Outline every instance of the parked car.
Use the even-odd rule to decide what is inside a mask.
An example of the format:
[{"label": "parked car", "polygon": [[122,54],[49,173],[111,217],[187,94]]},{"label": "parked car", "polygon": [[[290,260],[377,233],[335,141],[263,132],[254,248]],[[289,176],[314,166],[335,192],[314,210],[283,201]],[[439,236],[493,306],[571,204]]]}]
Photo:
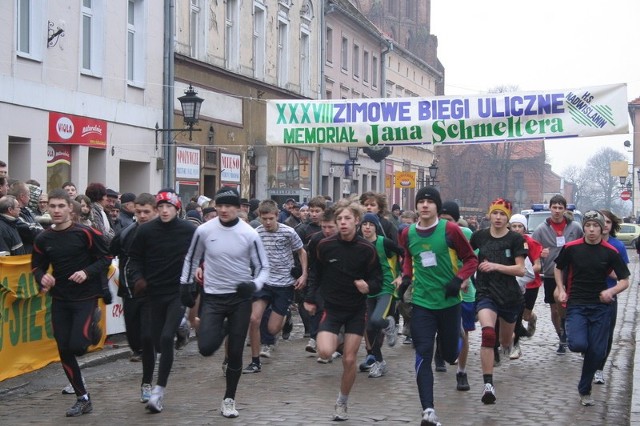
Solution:
[{"label": "parked car", "polygon": [[636,241],[640,235],[640,225],[633,224],[629,223],[622,223],[620,231],[616,235],[617,238],[625,244],[625,246],[635,248]]}]

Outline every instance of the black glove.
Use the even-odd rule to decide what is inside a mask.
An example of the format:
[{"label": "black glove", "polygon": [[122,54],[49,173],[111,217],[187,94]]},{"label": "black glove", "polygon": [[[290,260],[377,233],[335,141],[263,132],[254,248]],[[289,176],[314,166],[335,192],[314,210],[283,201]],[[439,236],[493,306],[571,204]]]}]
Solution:
[{"label": "black glove", "polygon": [[445,289],[445,295],[447,298],[452,297],[458,297],[460,292],[461,287],[463,280],[456,276],[454,276],[447,285]]},{"label": "black glove", "polygon": [[195,305],[195,298],[197,294],[196,289],[196,283],[190,283],[186,284],[180,284],[180,299],[183,306],[191,308]]},{"label": "black glove", "polygon": [[238,284],[237,289],[237,293],[240,297],[245,298],[250,298],[256,290],[256,286],[254,282],[249,281],[247,282],[242,282]]},{"label": "black glove", "polygon": [[110,290],[108,286],[107,287],[102,289],[102,297],[105,304],[106,305],[108,305],[112,304],[113,300],[112,299],[112,295]]},{"label": "black glove", "polygon": [[411,284],[412,283],[412,279],[411,278],[407,276],[402,276],[402,281],[400,285],[397,290],[398,298],[401,302],[403,299],[404,295]]}]

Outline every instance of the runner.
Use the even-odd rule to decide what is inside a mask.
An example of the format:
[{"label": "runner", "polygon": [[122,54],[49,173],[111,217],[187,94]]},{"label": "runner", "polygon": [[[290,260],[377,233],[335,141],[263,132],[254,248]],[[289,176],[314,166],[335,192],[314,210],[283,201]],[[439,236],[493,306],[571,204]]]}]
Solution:
[{"label": "runner", "polygon": [[494,347],[497,338],[495,328],[498,320],[500,333],[499,342],[502,348],[502,353],[508,360],[512,347],[514,326],[523,302],[523,296],[515,277],[525,275],[524,260],[528,253],[524,238],[519,234],[509,230],[507,226],[511,213],[511,202],[499,198],[493,201],[488,211],[490,226],[473,234],[470,242],[473,248],[478,250],[479,263],[476,278],[476,308],[482,332],[481,358],[484,386],[481,400],[485,404],[493,404],[496,400],[495,389],[493,385]]},{"label": "runner", "polygon": [[[146,402],[146,408],[153,413],[160,413],[163,409],[164,396],[174,357],[174,337],[186,310],[181,304],[179,292],[179,280],[184,258],[196,227],[189,222],[178,217],[181,201],[172,189],[163,189],[155,196],[159,217],[139,226],[130,248],[127,278],[130,283],[134,283],[134,297],[148,297],[142,308],[143,331],[142,335],[143,349],[143,370],[140,402]],[[161,352],[156,385],[149,394],[155,368],[156,352]]]},{"label": "runner", "polygon": [[304,305],[311,315],[315,314],[317,302],[314,294],[319,288],[324,304],[325,312],[320,323],[317,339],[317,349],[321,358],[326,359],[332,356],[338,346],[340,329],[344,327],[343,371],[340,389],[336,403],[333,420],[348,420],[348,398],[356,377],[356,356],[365,330],[366,310],[366,294],[377,294],[381,288],[381,269],[375,247],[369,242],[356,234],[356,228],[362,216],[362,209],[357,203],[344,199],[336,203],[335,211],[338,234],[319,241],[316,253],[311,254],[316,257],[312,273],[315,279]]},{"label": "runner", "polygon": [[262,242],[257,232],[248,224],[238,218],[240,207],[240,196],[234,188],[222,187],[214,197],[218,216],[197,228],[183,266],[181,278],[181,298],[184,306],[194,307],[195,287],[195,273],[202,259],[204,264],[204,284],[200,302],[200,326],[197,338],[200,353],[204,356],[211,356],[219,349],[227,335],[228,363],[226,370],[226,390],[221,406],[221,415],[228,418],[238,417],[235,399],[236,391],[242,371],[242,357],[251,314],[251,298],[254,292],[261,289],[269,277],[269,262]]},{"label": "runner", "polygon": [[[591,395],[593,377],[606,354],[612,309],[610,305],[617,294],[626,289],[629,284],[629,270],[615,248],[602,239],[602,235],[606,220],[600,212],[592,210],[585,213],[583,219],[584,238],[565,244],[556,259],[555,279],[557,286],[557,301],[567,305],[566,329],[570,351],[584,353],[582,372],[578,387],[581,405],[590,406],[596,404]],[[614,287],[608,288],[606,280],[613,269],[618,280]]]},{"label": "runner", "polygon": [[[264,200],[259,204],[258,213],[262,225],[256,229],[262,241],[269,261],[270,269],[269,278],[264,287],[253,295],[253,299],[249,332],[250,336],[252,361],[243,371],[243,373],[256,373],[261,371],[262,366],[260,360],[260,327],[266,307],[271,306],[271,313],[267,320],[267,330],[269,334],[276,335],[282,330],[289,307],[293,300],[294,290],[301,290],[306,284],[308,270],[307,265],[307,256],[300,238],[294,229],[284,224],[280,224],[277,220],[279,210],[276,203],[272,200]],[[294,265],[294,253],[296,254],[301,266],[301,274],[297,279],[292,276],[291,272]]]},{"label": "runner", "polygon": [[[440,336],[442,358],[453,365],[458,355],[461,323],[460,290],[467,288],[463,284],[474,272],[478,264],[477,259],[468,241],[457,224],[438,218],[442,205],[440,194],[435,187],[423,187],[416,192],[416,209],[419,216],[419,222],[404,229],[400,235],[400,242],[405,252],[402,283],[398,291],[400,298],[409,286],[413,285],[412,304],[411,331],[416,355],[416,379],[423,412],[422,425],[440,425],[434,407],[433,376],[432,364],[436,333]],[[461,260],[463,267],[458,267]]]},{"label": "runner", "polygon": [[[92,401],[86,388],[76,357],[85,354],[89,346],[99,344],[102,334],[99,324],[101,313],[97,303],[99,297],[106,297],[101,285],[111,262],[104,240],[97,231],[73,222],[71,218],[71,199],[64,189],[56,189],[49,193],[49,211],[52,217],[52,227],[44,231],[35,238],[32,256],[32,272],[43,293],[49,293],[51,297],[51,322],[63,369],[74,390],[78,401],[65,413],[68,418],[92,412]],[[52,273],[47,272],[52,266]],[[104,300],[108,305],[111,300]]]}]

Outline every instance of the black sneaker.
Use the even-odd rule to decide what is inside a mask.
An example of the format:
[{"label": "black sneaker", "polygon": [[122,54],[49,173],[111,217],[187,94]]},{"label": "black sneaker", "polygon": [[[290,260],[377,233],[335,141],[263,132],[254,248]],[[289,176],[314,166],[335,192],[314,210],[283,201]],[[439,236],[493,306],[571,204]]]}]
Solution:
[{"label": "black sneaker", "polygon": [[557,355],[565,355],[567,351],[567,346],[566,344],[561,342],[560,344],[559,342],[558,348],[556,352]]},{"label": "black sneaker", "polygon": [[89,395],[87,395],[87,399],[82,398],[78,398],[76,402],[72,407],[68,409],[66,413],[66,417],[74,417],[89,413],[92,411],[92,404]]},{"label": "black sneaker", "polygon": [[282,332],[282,339],[284,340],[288,340],[293,329],[293,324],[291,316],[287,316],[286,321],[283,327]]},{"label": "black sneaker", "polygon": [[466,391],[470,390],[470,386],[468,382],[467,375],[466,373],[458,372],[456,375],[457,385],[456,389],[459,391]]},{"label": "black sneaker", "polygon": [[242,370],[242,374],[259,373],[261,370],[261,364],[259,363],[251,362],[247,367]]},{"label": "black sneaker", "polygon": [[100,326],[101,315],[101,311],[99,307],[96,307],[93,314],[90,327],[91,333],[91,345],[98,345],[102,337],[102,330]]},{"label": "black sneaker", "polygon": [[435,371],[438,372],[446,372],[447,370],[446,365],[444,359],[442,359],[438,353],[439,352],[436,352],[434,357],[435,365]]}]

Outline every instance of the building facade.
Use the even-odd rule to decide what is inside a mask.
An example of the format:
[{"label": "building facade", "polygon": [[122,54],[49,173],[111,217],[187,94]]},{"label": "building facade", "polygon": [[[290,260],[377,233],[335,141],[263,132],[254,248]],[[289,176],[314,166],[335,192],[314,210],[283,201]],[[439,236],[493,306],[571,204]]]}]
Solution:
[{"label": "building facade", "polygon": [[162,68],[156,66],[162,59],[163,12],[151,6],[149,1],[108,2],[104,0],[56,2],[42,2],[35,0],[17,0],[6,3],[1,19],[0,50],[4,59],[0,64],[0,159],[8,161],[11,178],[22,180],[36,179],[46,191],[56,188],[66,181],[73,181],[82,193],[89,182],[101,182],[114,189],[137,193],[159,187],[162,173],[156,167],[163,153],[155,144],[154,126],[162,117]]}]

